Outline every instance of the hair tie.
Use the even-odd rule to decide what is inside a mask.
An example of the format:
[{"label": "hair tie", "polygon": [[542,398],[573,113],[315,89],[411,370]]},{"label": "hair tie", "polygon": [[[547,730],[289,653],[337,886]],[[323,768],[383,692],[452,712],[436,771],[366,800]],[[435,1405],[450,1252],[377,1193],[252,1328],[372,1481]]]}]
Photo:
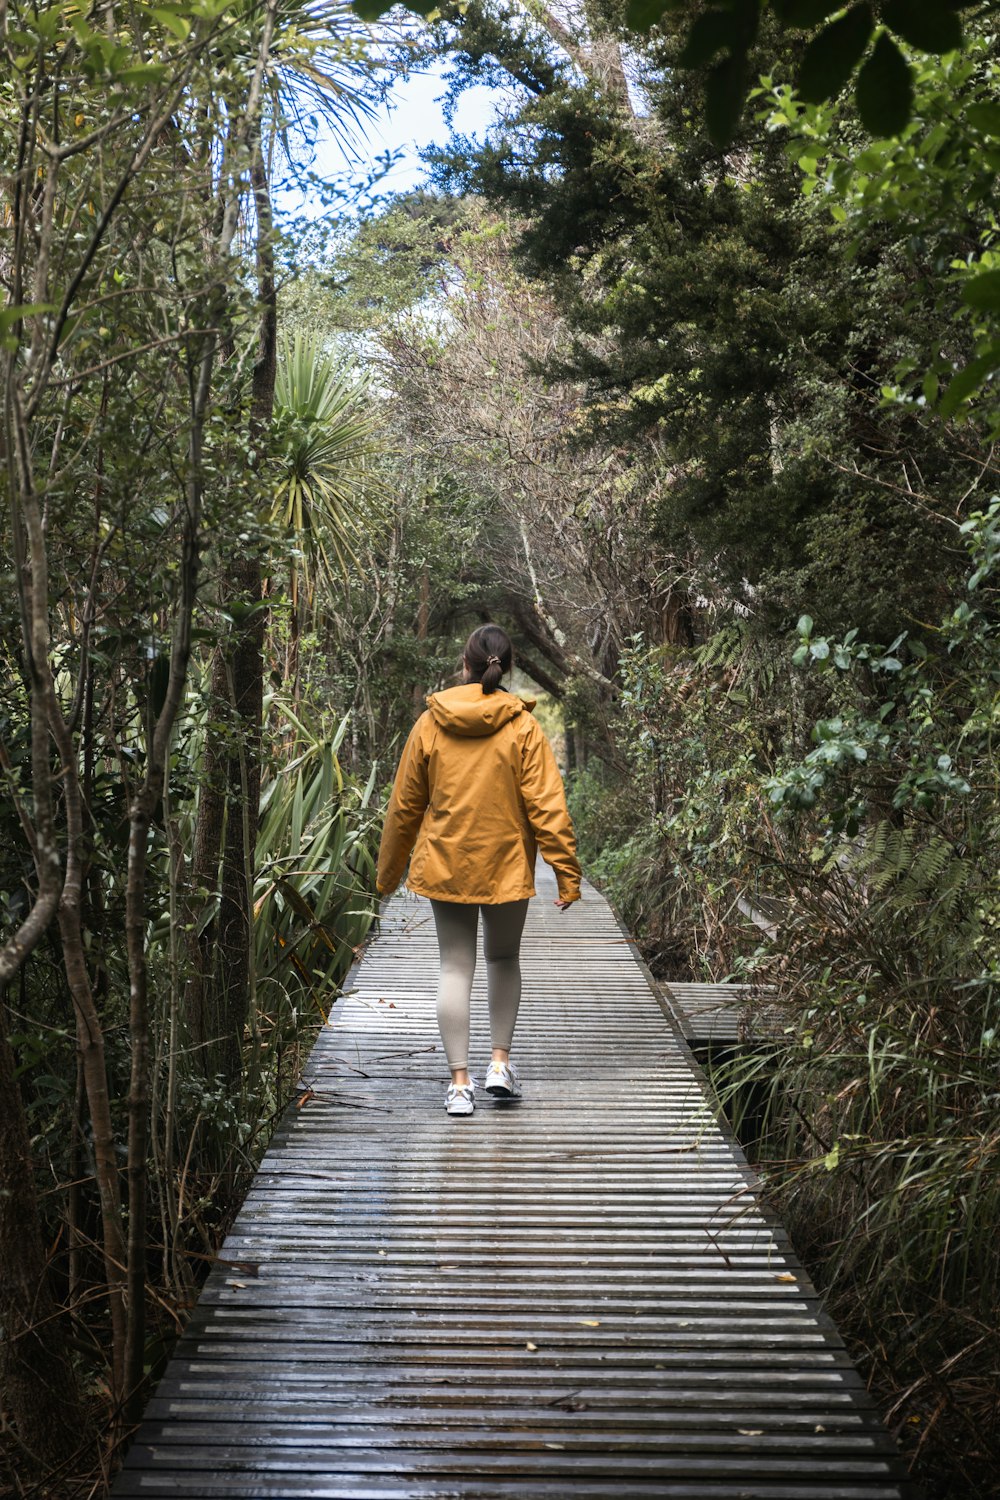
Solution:
[{"label": "hair tie", "polygon": [[487,658],[487,666],[495,664],[499,666],[501,665],[500,659],[497,655],[492,655]]}]

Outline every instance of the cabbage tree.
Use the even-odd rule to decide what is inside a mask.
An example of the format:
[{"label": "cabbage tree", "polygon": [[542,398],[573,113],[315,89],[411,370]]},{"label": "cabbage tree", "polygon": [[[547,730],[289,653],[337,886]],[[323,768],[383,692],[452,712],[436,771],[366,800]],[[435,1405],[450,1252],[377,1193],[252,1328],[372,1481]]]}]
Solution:
[{"label": "cabbage tree", "polygon": [[295,697],[298,691],[298,650],[303,602],[312,605],[317,581],[324,578],[331,583],[356,560],[352,542],[376,518],[379,487],[371,462],[377,450],[378,418],[373,413],[370,382],[350,364],[324,348],[317,338],[298,332],[281,350],[277,370],[272,448],[276,473],[269,519],[289,543],[290,638],[285,671]]}]

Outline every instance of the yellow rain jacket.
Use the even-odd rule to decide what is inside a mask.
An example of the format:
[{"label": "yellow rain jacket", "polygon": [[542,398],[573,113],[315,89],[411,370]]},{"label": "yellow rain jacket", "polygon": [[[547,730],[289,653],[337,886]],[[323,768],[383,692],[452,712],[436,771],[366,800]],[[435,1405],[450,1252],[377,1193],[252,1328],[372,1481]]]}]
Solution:
[{"label": "yellow rain jacket", "polygon": [[556,874],[560,901],[579,900],[581,874],[561,778],[544,731],[531,715],[534,703],[501,690],[485,695],[480,683],[469,683],[427,696],[428,709],[418,719],[403,750],[388,807],[379,853],[377,890],[385,895],[399,885],[412,850],[408,886],[419,894],[444,901],[491,904],[521,900],[533,895],[536,846]]}]

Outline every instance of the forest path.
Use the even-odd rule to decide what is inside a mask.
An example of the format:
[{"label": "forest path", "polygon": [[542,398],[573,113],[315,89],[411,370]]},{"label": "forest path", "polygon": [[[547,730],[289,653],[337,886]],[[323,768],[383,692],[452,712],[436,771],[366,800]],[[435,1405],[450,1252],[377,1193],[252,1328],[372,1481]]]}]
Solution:
[{"label": "forest path", "polygon": [[[448,1118],[442,1106],[447,1073],[435,1026],[436,946],[428,902],[405,894],[388,902],[381,930],[317,1041],[306,1072],[313,1097],[288,1111],[166,1373],[114,1489],[115,1496],[436,1497],[470,1500],[504,1497],[653,1497],[884,1500],[909,1494],[892,1444],[784,1235],[758,1204],[754,1174],[710,1109],[704,1080],[605,901],[587,885],[583,904],[559,913],[547,869],[530,910],[523,951],[526,990],[514,1050],[524,1078],[524,1101],[500,1107],[483,1094],[472,1118]],[[479,1072],[489,1054],[482,972],[475,981],[472,1067]]]}]

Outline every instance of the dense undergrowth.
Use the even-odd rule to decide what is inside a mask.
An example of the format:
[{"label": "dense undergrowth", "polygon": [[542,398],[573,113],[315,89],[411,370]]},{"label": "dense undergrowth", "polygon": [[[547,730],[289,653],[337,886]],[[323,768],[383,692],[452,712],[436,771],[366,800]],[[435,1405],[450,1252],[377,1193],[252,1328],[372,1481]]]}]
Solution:
[{"label": "dense undergrowth", "polygon": [[[970,557],[967,586],[937,627],[882,647],[815,636],[806,618],[789,647],[795,720],[788,713],[788,685],[741,627],[686,653],[650,650],[637,641],[625,667],[620,733],[631,775],[611,780],[593,769],[574,783],[574,806],[591,872],[643,941],[656,971],[667,978],[749,979],[770,988],[782,1022],[776,1042],[746,1050],[714,1077],[724,1099],[754,1085],[767,1091],[766,1123],[755,1149],[770,1194],[931,1495],[990,1495],[1000,1459],[1000,1342],[994,1314],[1000,1292],[1000,1140],[997,1062],[1000,1045],[1000,893],[995,856],[1000,831],[995,742],[1000,685],[997,573],[1000,560],[1000,501],[962,526]],[[767,911],[778,931],[767,938],[741,914],[741,903]]]},{"label": "dense undergrowth", "polygon": [[[149,1278],[144,1373],[149,1382],[159,1377],[281,1115],[300,1082],[302,1065],[374,917],[372,892],[380,813],[373,775],[363,784],[344,772],[337,755],[347,723],[332,724],[303,706],[273,700],[265,709],[276,732],[262,775],[261,817],[252,861],[255,964],[253,998],[239,1042],[236,1068],[215,1069],[212,1039],[202,1037],[192,994],[193,948],[218,918],[219,899],[204,901],[185,878],[195,835],[198,783],[205,752],[205,705],[192,695],[192,712],[180,725],[165,800],[164,828],[150,855],[149,895],[157,912],[148,936],[154,1049],[150,1067]],[[103,1287],[92,1151],[75,1055],[76,1043],[58,943],[51,941],[24,968],[18,992],[7,997],[9,1037],[38,1170],[49,1187],[41,1200],[51,1283],[65,1310],[85,1397],[107,1435],[99,1465],[90,1446],[45,1477],[49,1494],[87,1493],[103,1468],[112,1469],[122,1430],[109,1409],[106,1360],[112,1334]],[[129,1074],[128,993],[122,948],[121,816],[111,812],[95,833],[89,861],[88,904],[93,936],[89,947],[105,1019],[107,1073],[114,1129],[125,1139]],[[11,1480],[29,1480],[22,1454],[8,1444]],[[16,717],[6,716],[5,739],[17,747]]]}]

